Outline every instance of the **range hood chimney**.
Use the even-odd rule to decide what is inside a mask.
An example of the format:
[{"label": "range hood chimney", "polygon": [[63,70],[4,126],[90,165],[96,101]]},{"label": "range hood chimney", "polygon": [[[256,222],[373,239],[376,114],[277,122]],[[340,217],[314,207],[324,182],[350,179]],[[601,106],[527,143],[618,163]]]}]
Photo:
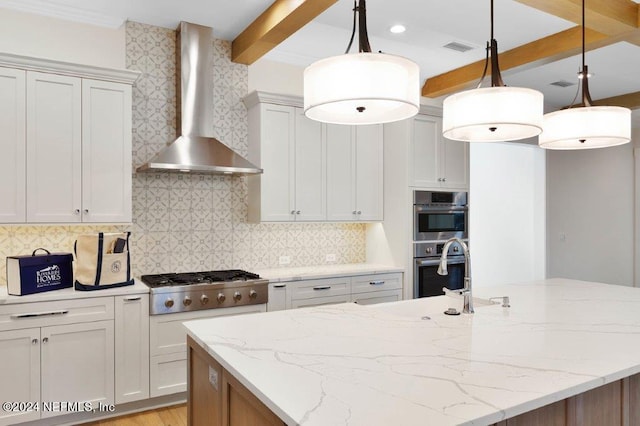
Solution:
[{"label": "range hood chimney", "polygon": [[213,124],[213,28],[182,22],[178,28],[177,43],[177,103],[179,107],[177,113],[178,125],[181,130],[180,136],[173,142],[164,148],[147,163],[137,168],[138,172],[151,171],[200,172],[215,174],[258,174],[264,171],[257,167],[212,136]]}]

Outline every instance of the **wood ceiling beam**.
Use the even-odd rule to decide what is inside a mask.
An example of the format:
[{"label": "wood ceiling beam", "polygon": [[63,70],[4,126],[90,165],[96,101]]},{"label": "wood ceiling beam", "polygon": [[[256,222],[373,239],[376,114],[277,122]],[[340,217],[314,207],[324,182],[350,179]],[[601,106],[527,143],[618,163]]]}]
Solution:
[{"label": "wood ceiling beam", "polygon": [[[585,3],[586,15],[585,13],[586,26],[591,29],[609,35],[615,35],[639,28],[639,5],[631,0],[590,0]],[[515,0],[518,2],[539,10],[580,25],[582,21],[582,0]]]},{"label": "wood ceiling beam", "polygon": [[[580,53],[582,45],[581,38],[581,27],[577,26],[532,42],[504,52],[499,53],[500,71],[517,69],[522,70],[527,69],[573,56]],[[422,89],[422,96],[429,97],[437,97],[472,87],[476,84],[481,76],[486,60],[482,60],[427,79]],[[585,33],[586,49],[591,50],[620,41],[617,37],[611,37],[596,31],[588,29]],[[490,66],[486,73],[490,76]]]},{"label": "wood ceiling beam", "polygon": [[[602,99],[594,100],[593,103],[594,106],[616,106],[625,107],[633,110],[636,109],[640,109],[640,92],[634,92]],[[572,106],[576,107],[581,107],[585,104],[580,103]]]},{"label": "wood ceiling beam", "polygon": [[232,41],[232,61],[248,65],[254,62],[319,15],[338,0],[275,0],[273,4],[268,8]]}]

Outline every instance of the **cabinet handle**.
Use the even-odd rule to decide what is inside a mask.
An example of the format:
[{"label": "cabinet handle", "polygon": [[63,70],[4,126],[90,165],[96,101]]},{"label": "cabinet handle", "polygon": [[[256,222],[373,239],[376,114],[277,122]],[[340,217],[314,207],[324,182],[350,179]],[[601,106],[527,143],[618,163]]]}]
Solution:
[{"label": "cabinet handle", "polygon": [[286,284],[277,284],[279,285],[274,284],[273,287],[274,288],[285,288],[286,286]]},{"label": "cabinet handle", "polygon": [[357,211],[358,216],[359,215],[363,213],[361,211]]},{"label": "cabinet handle", "polygon": [[442,178],[442,181],[445,182],[446,182],[446,178]]},{"label": "cabinet handle", "polygon": [[354,215],[358,214],[356,213],[358,212],[354,210],[352,213]]},{"label": "cabinet handle", "polygon": [[64,315],[68,313],[68,309],[64,311],[53,311],[49,312],[33,313],[19,314],[15,314],[10,316],[11,319],[20,319],[33,317],[50,316],[60,315]]},{"label": "cabinet handle", "polygon": [[298,215],[300,215],[301,211],[299,210],[297,210],[296,213]]},{"label": "cabinet handle", "polygon": [[293,210],[289,213],[292,215],[293,215],[297,212],[294,210]]},{"label": "cabinet handle", "polygon": [[375,285],[373,286],[381,285],[385,284],[385,281],[372,281],[368,283],[371,285]]},{"label": "cabinet handle", "polygon": [[42,339],[42,343],[45,344],[47,343],[49,339],[46,337]]},{"label": "cabinet handle", "polygon": [[32,344],[35,345],[38,343],[38,339],[34,339],[36,338],[32,339]]},{"label": "cabinet handle", "polygon": [[89,210],[88,209],[84,209],[84,214],[88,214],[89,212]]},{"label": "cabinet handle", "polygon": [[80,213],[80,209],[75,209],[73,213],[76,215],[79,215]]},{"label": "cabinet handle", "polygon": [[134,296],[132,297],[125,297],[124,300],[126,302],[133,301],[137,301],[141,300],[142,297],[140,296]]},{"label": "cabinet handle", "polygon": [[318,287],[313,287],[313,290],[317,290],[315,291],[322,290],[326,290],[331,289],[331,286],[316,286]]}]

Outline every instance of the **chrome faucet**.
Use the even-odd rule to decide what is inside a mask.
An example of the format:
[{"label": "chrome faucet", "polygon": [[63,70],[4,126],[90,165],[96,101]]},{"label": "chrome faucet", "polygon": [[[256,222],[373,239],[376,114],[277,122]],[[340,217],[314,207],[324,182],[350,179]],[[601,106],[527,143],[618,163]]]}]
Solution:
[{"label": "chrome faucet", "polygon": [[453,237],[446,241],[442,250],[442,254],[439,266],[437,272],[440,275],[448,275],[447,266],[447,256],[449,247],[455,242],[456,242],[462,247],[465,259],[465,266],[464,287],[460,290],[450,290],[445,287],[443,290],[446,293],[453,293],[463,295],[464,298],[463,313],[474,313],[471,280],[471,268],[470,255],[468,247],[462,240],[456,237]]}]

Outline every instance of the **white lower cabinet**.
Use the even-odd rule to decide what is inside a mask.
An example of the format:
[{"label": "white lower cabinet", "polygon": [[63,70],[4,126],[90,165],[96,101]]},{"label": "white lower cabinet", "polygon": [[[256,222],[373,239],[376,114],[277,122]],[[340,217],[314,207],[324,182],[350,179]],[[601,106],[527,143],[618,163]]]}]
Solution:
[{"label": "white lower cabinet", "polygon": [[[0,402],[40,402],[40,328],[34,328],[24,329],[0,332],[0,384]],[[27,421],[40,419],[40,411],[27,411],[15,409],[10,411],[6,410],[0,411],[0,425],[7,425]]]},{"label": "white lower cabinet", "polygon": [[182,324],[183,322],[198,319],[263,312],[267,311],[266,306],[262,304],[199,311],[151,316],[149,329],[150,353],[150,396],[155,397],[187,391],[187,365],[186,330]]},{"label": "white lower cabinet", "polygon": [[115,403],[120,404],[149,398],[149,295],[145,294],[138,295],[115,296]]},{"label": "white lower cabinet", "polygon": [[[46,327],[41,328],[41,399],[43,403],[56,402],[89,402],[96,408],[99,402],[105,404],[114,404],[114,326],[113,321],[94,322]],[[69,413],[62,405],[59,410],[41,410],[42,418]]]},{"label": "white lower cabinet", "polygon": [[336,277],[320,279],[269,283],[269,301],[267,307],[267,311],[273,311],[341,303],[354,302],[362,305],[402,300],[402,289],[403,273],[384,273],[356,276]]},{"label": "white lower cabinet", "polygon": [[[0,384],[0,400],[10,402],[39,403],[39,411],[18,410],[14,412],[0,411],[0,426],[65,414],[85,409],[85,402],[97,407],[99,403],[114,404],[114,307],[113,296],[84,299],[15,304],[0,306]],[[57,404],[66,402],[71,404]]]}]

